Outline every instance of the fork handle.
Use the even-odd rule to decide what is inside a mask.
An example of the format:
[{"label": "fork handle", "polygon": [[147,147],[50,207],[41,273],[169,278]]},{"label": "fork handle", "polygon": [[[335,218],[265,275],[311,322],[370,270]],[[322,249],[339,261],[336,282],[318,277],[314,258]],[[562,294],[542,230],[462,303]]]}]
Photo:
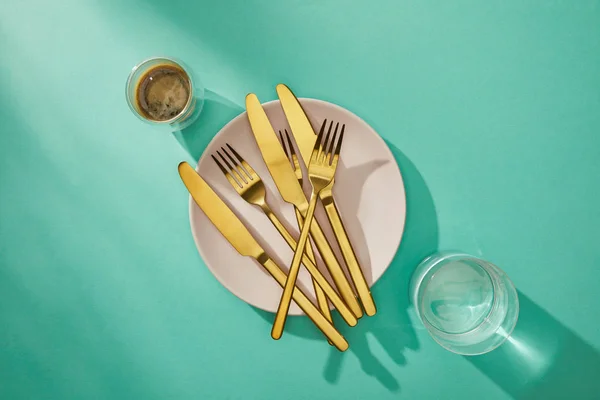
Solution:
[{"label": "fork handle", "polygon": [[[323,289],[317,282],[313,276],[312,281],[318,307],[323,315],[332,323],[333,323],[331,312],[327,298]],[[312,263],[316,265],[316,261],[312,245],[308,238],[306,248],[306,254]],[[296,217],[299,229],[302,229],[303,225],[303,219],[301,214],[299,210],[295,208]],[[353,314],[348,310],[352,316],[356,320]],[[330,345],[334,344],[330,341],[328,341]]]},{"label": "fork handle", "polygon": [[349,282],[330,245],[316,219],[314,219],[311,224],[310,230],[313,239],[327,267],[329,272],[335,283],[341,295],[345,302],[352,311],[356,318],[361,318],[363,314],[362,310]]},{"label": "fork handle", "polygon": [[[312,280],[316,298],[318,306],[322,313],[329,321],[333,323],[331,312],[327,298],[323,289],[313,277]],[[316,261],[313,250],[313,249],[309,239],[306,246],[306,255],[313,264],[316,265]],[[304,221],[300,212],[298,209],[295,209],[297,221],[299,228],[302,229]]]},{"label": "fork handle", "polygon": [[[301,290],[297,287],[293,287],[293,291],[292,296],[294,300],[298,305],[323,333],[336,348],[341,351],[344,351],[348,349],[349,345],[345,338],[335,328],[319,311]],[[286,275],[277,264],[267,257],[265,260],[261,260],[261,263],[270,275],[283,287],[286,285]]]},{"label": "fork handle", "polygon": [[[353,313],[344,302],[332,286],[317,267],[312,249],[307,240],[306,252],[303,256],[302,261],[311,275],[314,282],[318,283],[318,286],[315,286],[315,290],[319,307],[326,318],[331,322],[331,314],[325,298],[325,303],[327,307],[327,314],[322,310],[318,292],[316,291],[317,287],[322,290],[339,312],[342,317],[349,326],[355,326],[357,323],[357,319]],[[263,211],[271,221],[292,250],[297,250],[296,241],[284,226],[266,203],[260,205]],[[301,230],[303,225],[299,225]]]},{"label": "fork handle", "polygon": [[290,305],[294,287],[295,287],[300,265],[304,252],[309,234],[311,222],[313,218],[318,196],[312,191],[305,220],[305,224],[301,232],[290,268],[285,283],[284,288],[275,318],[271,333],[272,338],[276,340],[280,339],[282,335]]},{"label": "fork handle", "polygon": [[346,264],[359,297],[368,316],[372,316],[376,314],[376,306],[363,272],[359,264],[345,229],[334,200],[330,185],[326,189],[321,191],[319,196],[323,204],[341,250]]}]

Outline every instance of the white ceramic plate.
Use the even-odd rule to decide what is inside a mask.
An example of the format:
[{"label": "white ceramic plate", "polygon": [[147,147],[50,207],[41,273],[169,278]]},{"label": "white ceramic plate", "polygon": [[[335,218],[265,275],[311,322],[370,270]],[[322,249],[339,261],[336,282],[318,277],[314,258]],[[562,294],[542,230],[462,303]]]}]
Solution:
[{"label": "white ceramic plate", "polygon": [[[347,231],[370,286],[380,278],[391,262],[401,241],[406,215],[405,189],[400,171],[390,150],[380,136],[364,121],[349,111],[331,103],[313,99],[299,99],[317,133],[324,119],[346,123],[346,129],[334,189],[334,196]],[[268,187],[267,202],[297,238],[297,228],[292,206],[281,199],[261,156],[244,112],[227,124],[213,139],[198,162],[197,171],[231,207],[250,229],[272,258],[286,271],[294,254],[261,210],[247,203],[238,195],[210,156],[228,142],[253,167]],[[192,233],[201,256],[219,282],[243,301],[266,311],[276,312],[282,289],[254,259],[240,256],[190,198],[190,217]],[[271,101],[263,106],[275,130],[290,129],[279,101]],[[316,216],[340,261],[341,256],[323,209],[319,206]],[[314,297],[310,275],[302,268],[297,283]],[[302,315],[300,308],[292,302],[289,315]],[[319,266],[323,271],[323,263],[319,259]]]}]

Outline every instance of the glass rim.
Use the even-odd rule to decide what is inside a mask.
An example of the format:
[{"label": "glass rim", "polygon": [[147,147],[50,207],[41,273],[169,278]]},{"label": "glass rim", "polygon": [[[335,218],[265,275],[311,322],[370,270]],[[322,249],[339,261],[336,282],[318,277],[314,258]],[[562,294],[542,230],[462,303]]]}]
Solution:
[{"label": "glass rim", "polygon": [[[492,282],[492,286],[494,291],[493,301],[485,318],[475,327],[467,331],[459,333],[450,333],[442,330],[433,325],[422,313],[421,309],[424,305],[424,300],[420,298],[417,305],[418,309],[417,311],[422,322],[428,331],[432,333],[432,337],[441,345],[445,348],[453,352],[457,352],[455,348],[450,349],[441,342],[437,340],[436,336],[442,339],[451,340],[474,334],[485,327],[485,323],[489,321],[493,313],[498,307],[499,298],[495,293],[499,288],[499,277],[493,277],[487,269],[490,267],[481,265],[480,262],[490,265],[503,272],[500,268],[490,262],[474,256],[465,253],[449,254],[446,258],[442,258],[433,264],[423,278],[423,282],[429,274],[439,263],[454,259],[466,259],[478,261],[478,265],[484,270]],[[516,291],[515,287],[509,276],[505,272],[503,277],[507,279],[511,286]],[[506,335],[510,336],[516,326],[516,321]],[[418,290],[418,292],[423,292],[431,282],[427,282],[423,288]],[[496,348],[504,342],[504,340],[492,349],[490,351]],[[516,306],[519,310],[519,305],[517,302]]]},{"label": "glass rim", "polygon": [[[185,115],[193,105],[194,93],[194,82],[189,68],[180,60],[172,57],[160,56],[154,56],[145,59],[135,65],[130,72],[127,79],[125,88],[127,104],[132,112],[141,120],[147,123],[155,125],[168,125],[178,121],[178,119]],[[157,61],[158,60],[164,60],[173,63],[181,68],[187,75],[190,86],[187,101],[182,111],[172,118],[167,120],[159,121],[152,120],[145,117],[141,114],[133,103],[130,98],[130,89],[133,85],[137,85],[137,82],[133,82],[133,79],[136,72],[146,64],[153,61]],[[137,86],[135,89],[137,93]]]}]

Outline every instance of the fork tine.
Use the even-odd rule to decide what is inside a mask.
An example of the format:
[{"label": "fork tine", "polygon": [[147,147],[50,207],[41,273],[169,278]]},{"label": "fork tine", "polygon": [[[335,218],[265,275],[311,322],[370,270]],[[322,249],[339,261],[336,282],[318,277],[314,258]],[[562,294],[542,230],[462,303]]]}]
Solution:
[{"label": "fork tine", "polygon": [[[327,135],[323,144],[323,156],[321,160],[321,163],[326,163],[328,158],[327,149],[333,126],[333,121],[330,121],[329,127]],[[335,131],[334,133],[334,138],[335,136]]]},{"label": "fork tine", "polygon": [[322,135],[326,127],[327,121],[326,119],[325,119],[322,125],[318,135]]},{"label": "fork tine", "polygon": [[295,165],[298,161],[297,154],[296,154],[290,135],[287,130],[288,129],[285,129],[285,132],[287,139],[288,144],[291,154],[292,161]]},{"label": "fork tine", "polygon": [[290,154],[289,154],[283,134],[281,130],[279,130],[279,136],[281,144],[282,147],[286,156],[292,165],[293,165]]},{"label": "fork tine", "polygon": [[323,138],[320,144],[320,151],[318,161],[319,163],[323,163],[325,156],[325,152],[327,141],[330,135],[332,127],[333,121],[330,121],[329,127],[327,131],[327,135]]},{"label": "fork tine", "polygon": [[[329,120],[325,119],[324,120],[321,126],[320,131],[322,131],[326,128],[327,122]],[[316,132],[315,135],[318,135]]]},{"label": "fork tine", "polygon": [[331,164],[334,169],[338,166],[337,165],[339,158],[343,139],[345,127],[345,124],[343,124],[342,127],[335,151],[333,155],[332,164]]},{"label": "fork tine", "polygon": [[231,154],[223,147],[221,147],[221,149],[227,156],[231,161],[235,167],[235,169],[242,178],[246,184],[247,183],[248,183],[249,174],[242,168],[239,162],[235,160]]},{"label": "fork tine", "polygon": [[285,145],[285,141],[283,137],[282,131],[280,130],[278,131],[279,135],[280,141],[286,155],[287,157],[287,150]]},{"label": "fork tine", "polygon": [[311,156],[311,160],[310,162],[311,164],[317,162],[319,156],[322,149],[322,145],[321,144],[324,132],[325,126],[325,124],[323,124],[319,133],[316,140]]},{"label": "fork tine", "polygon": [[325,129],[327,123],[327,119],[325,119],[322,124],[321,129],[321,130]]},{"label": "fork tine", "polygon": [[326,165],[331,165],[331,163],[333,159],[333,151],[337,136],[339,124],[338,122],[336,125],[335,131],[331,140],[328,144],[328,148],[326,152],[326,159],[325,161]]},{"label": "fork tine", "polygon": [[230,170],[232,175],[236,178],[241,186],[243,186],[243,183],[247,183],[247,181],[241,177],[237,171],[217,149],[217,153]]},{"label": "fork tine", "polygon": [[210,155],[214,161],[219,167],[226,177],[232,186],[242,188],[242,186],[229,172],[218,160],[214,155]]},{"label": "fork tine", "polygon": [[258,175],[253,169],[237,152],[234,148],[227,143],[227,146],[238,160],[240,161],[243,167],[247,173],[251,180],[258,178]]},{"label": "fork tine", "polygon": [[211,154],[211,156],[214,161],[219,167],[224,175],[229,175],[229,172],[225,168],[218,160],[215,156]]},{"label": "fork tine", "polygon": [[336,139],[339,123],[337,123],[334,135],[329,143],[329,146],[327,150],[327,153],[330,154],[332,153]]},{"label": "fork tine", "polygon": [[322,150],[323,150],[321,157],[319,158],[319,162],[322,163],[326,162],[327,156],[327,149],[331,134],[332,127],[333,121],[331,121],[330,124],[327,134],[325,137]]}]

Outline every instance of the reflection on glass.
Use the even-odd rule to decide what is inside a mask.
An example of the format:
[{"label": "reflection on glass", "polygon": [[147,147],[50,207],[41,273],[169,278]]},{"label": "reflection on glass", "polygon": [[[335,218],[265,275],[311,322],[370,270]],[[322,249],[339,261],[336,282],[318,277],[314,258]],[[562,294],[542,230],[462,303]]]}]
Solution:
[{"label": "reflection on glass", "polygon": [[421,320],[433,338],[446,349],[459,354],[468,355],[482,354],[491,351],[499,346],[510,336],[517,322],[519,306],[516,289],[503,271],[491,263],[469,255],[452,253],[443,253],[434,255],[426,259],[417,267],[411,282],[411,298]]}]

